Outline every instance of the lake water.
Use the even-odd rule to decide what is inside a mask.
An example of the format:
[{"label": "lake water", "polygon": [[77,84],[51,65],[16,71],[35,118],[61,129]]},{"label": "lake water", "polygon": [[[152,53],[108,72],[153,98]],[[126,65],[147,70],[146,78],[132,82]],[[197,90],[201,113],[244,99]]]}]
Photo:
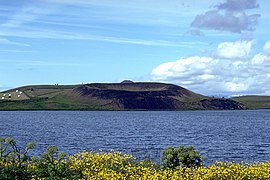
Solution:
[{"label": "lake water", "polygon": [[131,154],[137,158],[149,158],[156,161],[160,158],[162,149],[166,148],[167,146],[190,145],[201,152],[201,155],[207,157],[206,164],[210,164],[216,161],[245,161],[249,162],[270,160],[270,110],[245,110],[241,111],[135,111],[0,111],[0,137],[14,137],[20,147],[30,141],[35,142],[37,146],[31,153],[39,156],[44,151],[48,145],[56,145],[60,150],[71,154],[85,150],[93,150],[97,151],[101,149],[106,152],[111,149],[113,150]]}]

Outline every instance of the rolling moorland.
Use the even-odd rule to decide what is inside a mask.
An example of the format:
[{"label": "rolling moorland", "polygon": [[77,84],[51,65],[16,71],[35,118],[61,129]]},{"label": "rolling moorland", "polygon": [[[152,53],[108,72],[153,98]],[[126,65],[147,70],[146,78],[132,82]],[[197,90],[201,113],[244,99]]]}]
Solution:
[{"label": "rolling moorland", "polygon": [[231,99],[238,102],[239,102],[243,104],[249,109],[269,109],[270,107],[270,96],[253,96],[249,95],[251,96],[247,96],[235,97]]},{"label": "rolling moorland", "polygon": [[20,87],[6,91],[0,93],[0,110],[211,110],[234,109],[249,109],[270,108],[270,96],[246,96],[229,99],[219,98],[214,98],[198,94],[176,85],[150,82],[138,82],[124,81],[121,83],[98,83],[74,85],[36,85]]}]

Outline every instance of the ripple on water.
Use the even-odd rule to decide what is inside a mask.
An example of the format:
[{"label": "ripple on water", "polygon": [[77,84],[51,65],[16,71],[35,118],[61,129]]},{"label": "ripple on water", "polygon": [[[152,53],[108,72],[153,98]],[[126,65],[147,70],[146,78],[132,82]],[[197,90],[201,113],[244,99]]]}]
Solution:
[{"label": "ripple on water", "polygon": [[200,150],[202,155],[207,158],[206,163],[212,163],[216,161],[264,161],[270,159],[270,110],[256,110],[252,111],[190,111],[162,112],[158,111],[152,112],[147,111],[142,112],[136,111],[125,112],[65,111],[20,111],[12,112],[0,111],[0,137],[14,137],[20,146],[29,141],[33,141],[37,143],[37,149],[32,151],[33,154],[40,155],[48,145],[56,145],[62,151],[72,154],[84,150],[93,150],[98,151],[100,148],[106,152],[112,149],[132,154],[138,158],[150,158],[159,161],[162,150],[168,146],[190,145],[194,146],[196,150]]}]

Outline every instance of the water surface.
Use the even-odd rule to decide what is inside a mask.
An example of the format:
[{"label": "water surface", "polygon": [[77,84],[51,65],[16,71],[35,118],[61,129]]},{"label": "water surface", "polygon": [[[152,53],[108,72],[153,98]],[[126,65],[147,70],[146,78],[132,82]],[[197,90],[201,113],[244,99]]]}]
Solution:
[{"label": "water surface", "polygon": [[35,141],[37,146],[33,154],[40,155],[48,145],[56,145],[62,151],[72,154],[84,150],[93,150],[97,151],[101,149],[104,151],[114,150],[132,154],[138,158],[149,158],[157,161],[160,157],[161,151],[168,146],[191,145],[201,152],[201,154],[207,158],[206,163],[208,164],[217,161],[263,161],[270,160],[270,110],[246,110],[244,111],[142,111],[144,112],[136,111],[0,111],[0,137],[12,137],[16,139],[20,147],[28,141]]}]

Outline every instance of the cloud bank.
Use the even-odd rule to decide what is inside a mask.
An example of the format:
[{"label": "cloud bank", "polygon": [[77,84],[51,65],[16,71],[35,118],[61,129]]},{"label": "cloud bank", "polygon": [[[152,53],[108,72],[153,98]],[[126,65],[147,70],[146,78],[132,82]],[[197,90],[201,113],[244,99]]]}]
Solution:
[{"label": "cloud bank", "polygon": [[253,41],[244,41],[240,40],[235,42],[223,42],[218,45],[213,55],[206,57],[197,56],[183,57],[178,60],[161,64],[153,69],[151,74],[152,80],[174,83],[185,87],[197,92],[208,95],[214,95],[218,94],[227,95],[269,94],[270,94],[270,89],[269,84],[270,78],[270,74],[269,70],[270,66],[270,40],[266,42],[261,52],[254,55],[255,56],[250,56],[250,52],[252,51],[252,47]]},{"label": "cloud bank", "polygon": [[256,0],[228,0],[224,3],[220,4],[215,7],[215,9],[211,10],[208,11],[203,14],[197,15],[191,24],[191,27],[200,29],[202,28],[216,30],[221,31],[225,31],[235,33],[240,33],[244,31],[253,31],[258,22],[258,20],[261,15],[259,14],[247,14],[247,10],[259,8],[259,4],[257,4]]}]

